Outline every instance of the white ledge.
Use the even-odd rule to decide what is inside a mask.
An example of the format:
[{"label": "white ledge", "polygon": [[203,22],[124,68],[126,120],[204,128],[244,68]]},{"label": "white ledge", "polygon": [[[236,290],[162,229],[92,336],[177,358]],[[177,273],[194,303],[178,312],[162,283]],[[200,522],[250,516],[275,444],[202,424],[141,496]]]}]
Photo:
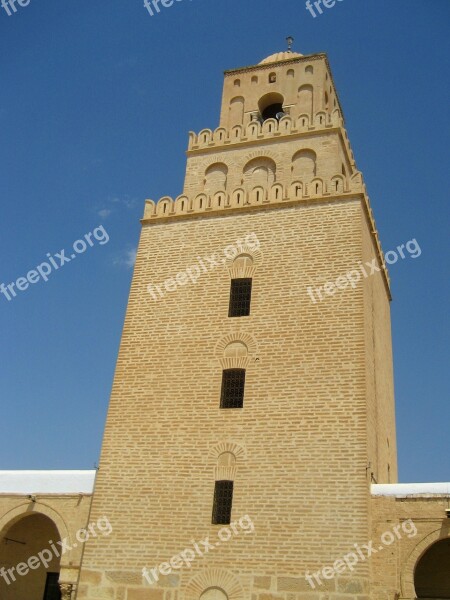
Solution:
[{"label": "white ledge", "polygon": [[0,494],[92,494],[93,492],[96,470],[21,470],[19,471],[0,471]]},{"label": "white ledge", "polygon": [[407,483],[385,484],[371,484],[371,492],[372,496],[387,496],[403,498],[408,497],[445,496],[450,496],[450,483],[444,482],[440,482],[436,483]]}]

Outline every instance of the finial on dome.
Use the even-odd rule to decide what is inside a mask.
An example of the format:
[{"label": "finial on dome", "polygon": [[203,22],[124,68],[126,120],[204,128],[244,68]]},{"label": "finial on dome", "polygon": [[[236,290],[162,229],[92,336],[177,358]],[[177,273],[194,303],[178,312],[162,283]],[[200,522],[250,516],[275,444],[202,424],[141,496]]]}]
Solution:
[{"label": "finial on dome", "polygon": [[294,42],[294,38],[292,36],[288,36],[286,39],[286,41],[288,45],[288,50],[287,50],[289,53],[292,52],[292,46]]}]

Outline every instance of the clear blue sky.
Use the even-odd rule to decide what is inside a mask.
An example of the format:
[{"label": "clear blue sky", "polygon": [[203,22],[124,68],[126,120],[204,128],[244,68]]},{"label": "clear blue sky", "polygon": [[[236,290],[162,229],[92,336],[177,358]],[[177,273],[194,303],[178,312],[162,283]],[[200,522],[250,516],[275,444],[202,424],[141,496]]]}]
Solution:
[{"label": "clear blue sky", "polygon": [[420,258],[404,260],[390,267],[393,296],[392,310],[400,481],[449,481],[449,344],[448,177],[450,0],[342,0],[315,19],[306,11],[304,0],[181,0],[152,18],[139,0],[33,0],[10,17],[0,7],[0,195],[1,201],[0,282],[11,282],[102,224],[111,240],[95,245],[43,281],[20,293],[11,303],[0,295],[1,375],[0,468],[92,468],[98,457],[132,272],[130,265],[137,244],[144,199],[182,193],[188,132],[217,127],[224,70],[255,63],[284,47],[286,34],[295,36],[294,49],[304,54],[326,51],[330,60],[358,167],[363,170],[385,252],[415,237],[423,250]]}]

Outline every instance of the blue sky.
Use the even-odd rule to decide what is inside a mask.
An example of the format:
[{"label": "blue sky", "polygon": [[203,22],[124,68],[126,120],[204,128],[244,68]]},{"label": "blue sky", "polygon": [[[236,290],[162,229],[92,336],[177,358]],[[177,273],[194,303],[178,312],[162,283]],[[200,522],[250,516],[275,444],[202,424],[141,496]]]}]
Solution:
[{"label": "blue sky", "polygon": [[151,18],[140,0],[32,1],[10,17],[0,7],[0,134],[0,257],[0,282],[11,282],[101,225],[110,237],[108,243],[96,243],[43,281],[20,293],[10,302],[0,295],[1,371],[0,469],[91,468],[97,462],[131,277],[133,252],[137,244],[145,199],[182,193],[188,132],[218,125],[223,70],[256,63],[271,53],[284,49],[287,34],[295,37],[294,49],[304,54],[328,52],[358,167],[363,171],[385,252],[415,237],[423,252],[417,259],[407,258],[390,267],[393,296],[392,310],[400,481],[449,481],[449,367],[448,320],[449,293],[448,219],[449,45],[450,2],[446,0],[343,0],[314,19],[306,10],[304,0],[180,0]]}]

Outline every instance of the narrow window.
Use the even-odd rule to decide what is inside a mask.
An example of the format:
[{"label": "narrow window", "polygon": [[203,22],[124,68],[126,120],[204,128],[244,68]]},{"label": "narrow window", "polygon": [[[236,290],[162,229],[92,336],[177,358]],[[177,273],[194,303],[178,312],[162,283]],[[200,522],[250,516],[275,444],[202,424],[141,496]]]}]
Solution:
[{"label": "narrow window", "polygon": [[238,317],[250,315],[250,309],[252,285],[252,278],[240,278],[238,279],[232,279],[231,284],[230,295],[229,312],[228,317]]},{"label": "narrow window", "polygon": [[246,372],[245,369],[225,369],[223,372],[221,393],[220,408],[226,409],[229,408],[242,408],[244,399],[245,377]]},{"label": "narrow window", "polygon": [[212,520],[212,524],[226,525],[231,523],[231,514],[233,494],[233,481],[224,480],[220,481],[216,481],[215,485]]}]

